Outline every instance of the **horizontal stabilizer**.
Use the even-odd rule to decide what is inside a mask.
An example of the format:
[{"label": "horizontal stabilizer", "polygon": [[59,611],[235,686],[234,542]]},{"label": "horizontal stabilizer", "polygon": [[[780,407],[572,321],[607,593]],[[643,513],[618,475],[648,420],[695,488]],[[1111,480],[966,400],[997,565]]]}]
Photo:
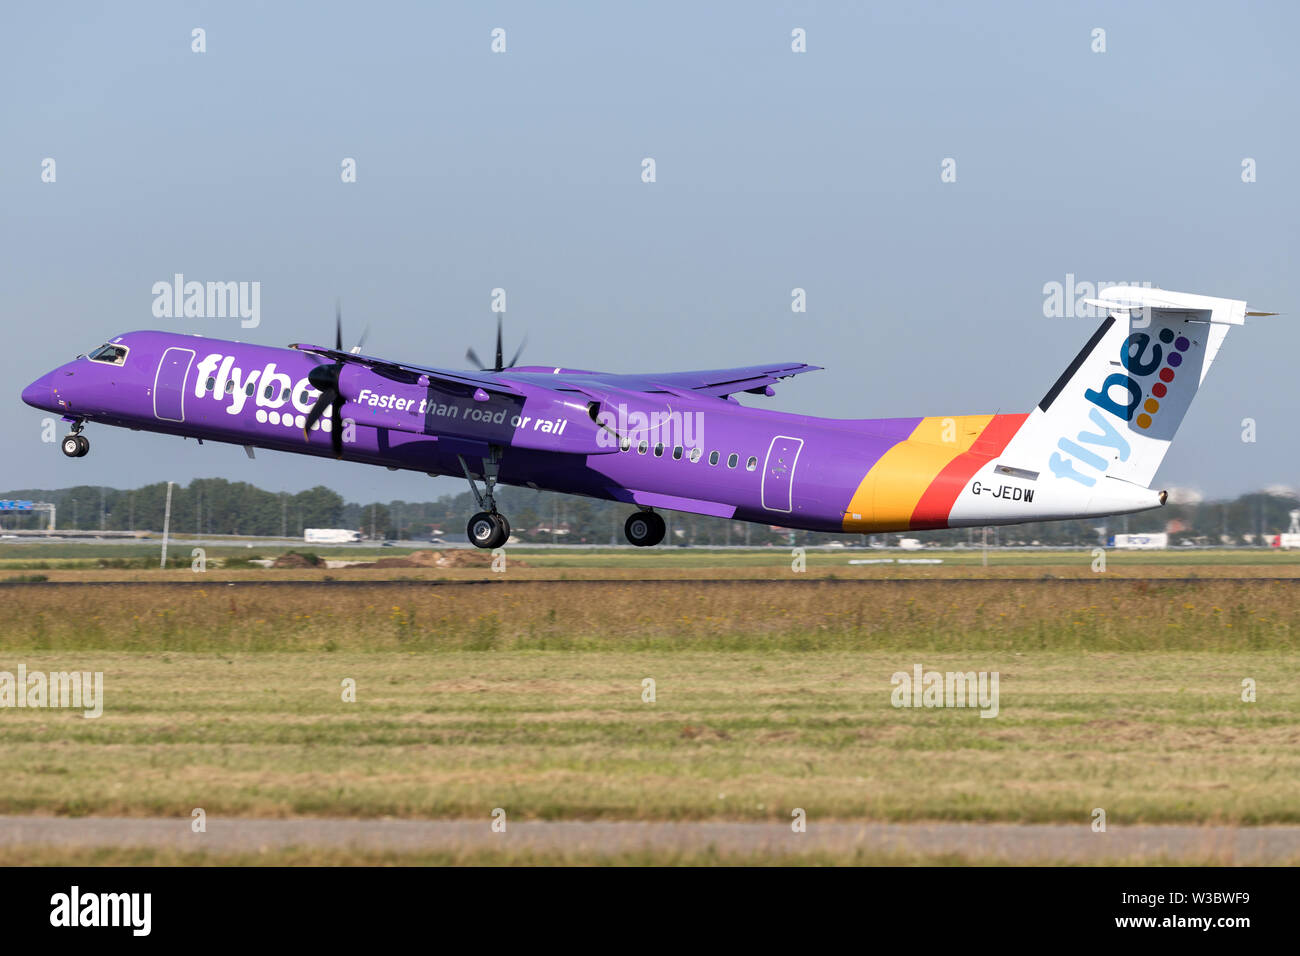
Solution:
[{"label": "horizontal stabilizer", "polygon": [[1116,313],[1142,312],[1144,316],[1151,318],[1162,316],[1182,316],[1193,320],[1233,325],[1243,325],[1246,314],[1260,314],[1246,312],[1246,302],[1164,290],[1125,286],[1113,286],[1100,291],[1097,299],[1085,299],[1086,303],[1100,309]]}]

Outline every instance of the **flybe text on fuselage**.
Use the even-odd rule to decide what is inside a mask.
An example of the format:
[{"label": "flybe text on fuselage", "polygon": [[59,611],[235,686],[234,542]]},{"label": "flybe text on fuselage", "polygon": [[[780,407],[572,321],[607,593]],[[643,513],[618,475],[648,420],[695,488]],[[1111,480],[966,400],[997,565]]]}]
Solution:
[{"label": "flybe text on fuselage", "polygon": [[277,410],[289,401],[301,413],[306,414],[319,394],[304,375],[296,381],[289,375],[278,370],[276,361],[268,362],[260,369],[254,369],[246,373],[234,364],[235,356],[221,353],[210,353],[197,363],[193,392],[194,397],[200,399],[207,397],[220,403],[228,401],[225,411],[233,416],[242,413],[249,398],[254,398],[254,407]]},{"label": "flybe text on fuselage", "polygon": [[[422,434],[454,436],[544,450],[597,453],[615,450],[596,447],[596,433],[581,402],[568,402],[551,396],[521,397],[513,395],[455,396],[432,390],[425,385],[390,382],[360,368],[346,368],[341,384],[345,396],[344,413],[358,425]],[[297,419],[299,428],[319,395],[305,374],[297,378],[280,369],[282,364],[272,361],[244,372],[233,355],[213,351],[199,361],[192,391],[194,397],[222,403],[228,415],[255,414],[259,424],[280,417]],[[585,425],[574,435],[570,427],[572,418]],[[288,403],[296,412],[279,412]],[[318,427],[328,428],[328,415]],[[529,414],[523,413],[526,399]]]}]

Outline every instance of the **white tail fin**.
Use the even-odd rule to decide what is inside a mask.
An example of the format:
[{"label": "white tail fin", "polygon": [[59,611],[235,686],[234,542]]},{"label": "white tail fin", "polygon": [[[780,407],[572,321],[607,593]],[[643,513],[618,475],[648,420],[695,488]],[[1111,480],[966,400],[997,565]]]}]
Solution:
[{"label": "white tail fin", "polygon": [[1107,310],[1108,317],[1024,423],[1000,456],[1002,465],[1092,488],[1105,476],[1148,488],[1191,402],[1232,325],[1245,324],[1246,302],[1136,287],[1110,287],[1089,303]]}]

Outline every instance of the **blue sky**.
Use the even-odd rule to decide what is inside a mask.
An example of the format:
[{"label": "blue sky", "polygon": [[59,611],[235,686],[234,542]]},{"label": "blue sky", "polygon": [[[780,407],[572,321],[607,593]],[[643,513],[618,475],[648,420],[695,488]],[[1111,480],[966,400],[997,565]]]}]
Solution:
[{"label": "blue sky", "polygon": [[[40,439],[40,413],[18,402],[23,384],[123,330],[162,327],[271,344],[330,340],[334,299],[342,299],[347,333],[371,326],[367,352],[460,368],[466,346],[491,350],[491,289],[507,289],[507,346],[529,334],[525,361],[626,372],[796,361],[827,366],[780,388],[771,408],[847,417],[1028,411],[1092,332],[1095,319],[1043,316],[1045,282],[1127,280],[1235,298],[1289,314],[1234,330],[1162,467],[1158,483],[1222,495],[1300,481],[1293,386],[1300,333],[1297,280],[1297,8],[1290,4],[728,4],[52,4],[9,6],[0,15],[0,247],[6,279],[0,305],[8,346],[0,357],[13,412],[0,418],[0,487],[134,484],[218,476],[290,491],[325,482],[354,500],[434,497],[464,484],[266,452],[250,462],[240,449],[91,426],[92,455],[72,463]],[[154,319],[152,284],[180,272],[192,279],[261,282],[261,326],[245,330],[233,319]],[[357,159],[357,183],[339,181],[343,157]],[[806,289],[808,312],[791,313],[792,288]],[[191,53],[192,28],[206,29],[207,53]],[[807,30],[807,53],[790,51],[793,28]],[[506,29],[506,54],[489,50],[494,27]],[[1257,421],[1257,442],[1241,442],[1242,418]],[[641,182],[642,158],[655,158],[657,182]],[[56,159],[57,182],[41,182],[43,158]],[[955,158],[957,182],[940,182],[940,164]],[[1241,182],[1245,157],[1257,162],[1257,182]],[[1106,53],[1092,52],[1094,27],[1106,30]]]}]

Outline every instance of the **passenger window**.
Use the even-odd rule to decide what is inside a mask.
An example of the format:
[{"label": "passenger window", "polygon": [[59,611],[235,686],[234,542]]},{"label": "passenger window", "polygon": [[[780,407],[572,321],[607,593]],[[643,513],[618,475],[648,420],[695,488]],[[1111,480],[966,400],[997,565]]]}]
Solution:
[{"label": "passenger window", "polygon": [[712,450],[709,456],[709,464],[712,466],[716,466],[718,464],[720,456],[719,452],[716,450]]},{"label": "passenger window", "polygon": [[623,452],[627,452],[631,449],[631,444],[629,439],[625,437],[620,440],[620,450]]},{"label": "passenger window", "polygon": [[683,446],[678,445],[674,447],[672,456],[674,460],[681,460],[684,451]]},{"label": "passenger window", "polygon": [[288,400],[290,393],[290,388],[284,388],[281,393],[280,399],[282,402]]},{"label": "passenger window", "polygon": [[746,469],[749,471],[755,471],[757,464],[757,458],[753,456],[748,458],[746,465]]},{"label": "passenger window", "polygon": [[647,453],[648,448],[648,444],[645,440],[641,440],[638,445],[638,454],[643,455]]},{"label": "passenger window", "polygon": [[300,393],[299,404],[305,405],[309,403],[309,393],[306,391],[302,391],[304,392]]},{"label": "passenger window", "polygon": [[211,376],[207,378],[205,385],[205,390],[210,391],[214,390],[215,382],[215,378]]},{"label": "passenger window", "polygon": [[737,466],[738,462],[738,454],[732,453],[728,458],[727,463],[727,467],[733,469]]},{"label": "passenger window", "polygon": [[702,453],[699,448],[693,448],[690,452],[689,459],[693,464],[700,460]]},{"label": "passenger window", "polygon": [[250,397],[254,394],[255,387],[253,383],[249,382],[245,388],[245,394]]},{"label": "passenger window", "polygon": [[270,400],[272,399],[274,393],[274,389],[272,385],[267,385],[264,390],[263,394],[265,399]]},{"label": "passenger window", "polygon": [[233,380],[227,379],[224,389],[225,393],[229,394],[233,392],[234,387]]},{"label": "passenger window", "polygon": [[654,454],[656,458],[662,457],[664,450],[665,446],[661,443],[657,443],[654,450]]}]

